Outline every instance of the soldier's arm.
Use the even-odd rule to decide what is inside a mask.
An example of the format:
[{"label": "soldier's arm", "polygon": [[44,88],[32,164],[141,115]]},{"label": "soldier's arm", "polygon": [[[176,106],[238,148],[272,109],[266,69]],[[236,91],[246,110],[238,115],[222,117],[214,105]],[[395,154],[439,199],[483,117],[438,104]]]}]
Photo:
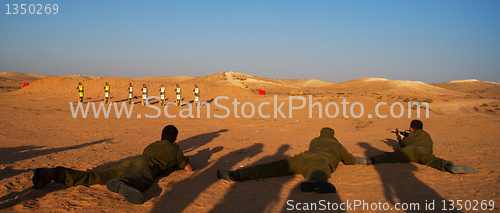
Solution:
[{"label": "soldier's arm", "polygon": [[341,154],[340,158],[341,157],[342,162],[346,165],[354,165],[356,164],[356,160],[354,156],[348,152],[346,148],[342,146]]}]

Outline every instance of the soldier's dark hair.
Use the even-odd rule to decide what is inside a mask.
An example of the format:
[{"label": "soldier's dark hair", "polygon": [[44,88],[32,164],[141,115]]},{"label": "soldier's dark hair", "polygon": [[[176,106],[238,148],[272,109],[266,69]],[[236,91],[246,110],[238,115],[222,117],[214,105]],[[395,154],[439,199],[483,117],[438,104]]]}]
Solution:
[{"label": "soldier's dark hair", "polygon": [[423,123],[419,120],[413,120],[412,122],[411,120],[410,127],[413,128],[415,130],[423,129]]},{"label": "soldier's dark hair", "polygon": [[162,131],[161,141],[162,140],[167,140],[171,142],[175,142],[176,139],[178,134],[178,131],[176,127],[172,125],[167,125]]}]

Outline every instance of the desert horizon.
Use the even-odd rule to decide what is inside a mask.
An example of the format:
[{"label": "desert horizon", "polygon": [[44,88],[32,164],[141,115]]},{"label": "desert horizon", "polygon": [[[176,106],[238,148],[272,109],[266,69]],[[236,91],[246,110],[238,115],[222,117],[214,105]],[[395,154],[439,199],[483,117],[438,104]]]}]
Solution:
[{"label": "desert horizon", "polygon": [[[417,203],[423,212],[433,200],[436,210],[450,209],[450,201],[461,200],[495,202],[483,205],[498,212],[500,182],[498,154],[500,150],[497,142],[500,110],[500,83],[471,80],[464,80],[435,84],[429,84],[417,81],[364,78],[338,83],[309,79],[270,79],[234,72],[223,72],[200,77],[179,76],[136,78],[73,76],[49,76],[0,71],[0,120],[0,170],[0,210],[8,212],[56,212],[67,211],[88,212],[101,211],[124,212],[226,212],[231,209],[241,212],[286,212],[292,208],[310,208],[307,204],[322,200],[337,204],[355,201],[370,203],[383,203],[393,207],[398,203]],[[337,193],[328,195],[301,192],[297,185],[304,180],[301,175],[236,182],[217,180],[216,169],[233,169],[279,160],[305,151],[311,139],[318,136],[322,126],[335,129],[335,137],[355,156],[367,157],[397,149],[397,143],[391,130],[407,128],[412,119],[422,119],[426,131],[433,137],[435,155],[459,164],[477,167],[478,174],[466,175],[452,174],[414,163],[345,166],[341,163],[328,181],[337,187]],[[144,192],[147,201],[141,205],[130,204],[119,195],[110,192],[102,185],[69,187],[56,183],[51,183],[39,190],[34,189],[31,180],[34,168],[63,166],[84,171],[101,171],[127,158],[141,154],[143,148],[159,139],[162,127],[173,123],[179,130],[178,144],[193,165],[194,172],[175,171],[157,178],[153,186]],[[86,119],[82,115],[72,116],[72,105],[78,103],[77,82],[82,82],[85,89],[84,106],[102,102],[104,97],[103,85],[109,82],[112,104],[126,104],[128,83],[134,85],[133,115],[129,118],[123,116],[95,117],[90,110]],[[158,99],[151,99],[148,106],[141,106],[139,89],[146,83],[152,96],[158,96],[160,84],[165,85],[167,104],[175,100],[175,84],[180,84],[184,106],[171,105],[163,109],[157,118],[143,117],[158,113],[152,106],[159,106]],[[197,107],[190,104],[194,99],[193,90],[195,83],[200,89],[201,117],[184,116],[191,107],[196,111]],[[406,109],[407,102],[429,103],[427,108]],[[390,116],[391,108],[396,102],[406,104],[400,110],[395,110],[399,117]],[[228,98],[218,100],[227,110],[213,103],[221,95]],[[355,102],[362,104],[366,113],[361,114]],[[276,112],[276,104],[282,104],[282,115]],[[334,118],[332,103],[339,104]],[[258,95],[258,89],[266,90],[266,95]],[[370,117],[378,113],[388,117]],[[296,109],[301,103],[305,103],[303,109]],[[388,104],[377,108],[380,101]],[[22,89],[22,82],[31,83]],[[256,116],[246,118],[252,111]],[[225,118],[215,117],[227,113]],[[355,211],[371,212],[359,208]],[[342,102],[350,103],[343,108]]]}]

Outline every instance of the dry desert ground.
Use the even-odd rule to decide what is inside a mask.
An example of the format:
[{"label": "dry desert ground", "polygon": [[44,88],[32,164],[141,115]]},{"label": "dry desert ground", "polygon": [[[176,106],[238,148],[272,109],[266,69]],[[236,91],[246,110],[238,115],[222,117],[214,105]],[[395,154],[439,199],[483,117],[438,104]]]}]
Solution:
[{"label": "dry desert ground", "polygon": [[[425,211],[433,202],[435,210],[450,209],[452,203],[462,202],[463,211],[489,209],[497,213],[500,209],[499,130],[500,118],[500,83],[471,80],[432,84],[422,82],[368,78],[336,83],[310,79],[294,80],[267,79],[235,72],[226,72],[200,77],[178,76],[128,79],[86,76],[46,76],[0,71],[0,211],[5,212],[285,212],[293,208],[312,208],[307,204],[323,202],[333,204],[360,202],[382,204],[393,208],[397,203],[418,204],[420,209],[414,212]],[[439,171],[424,165],[416,164],[340,165],[328,181],[337,187],[337,194],[302,193],[298,186],[303,179],[301,175],[237,182],[217,180],[216,173],[218,168],[232,169],[279,160],[305,151],[311,139],[318,136],[322,127],[334,128],[336,138],[355,156],[368,157],[395,149],[397,143],[391,130],[408,128],[409,122],[417,117],[419,111],[426,131],[433,137],[435,155],[461,165],[469,165],[477,168],[478,174],[460,175]],[[130,204],[121,196],[107,190],[103,185],[69,187],[52,182],[39,191],[31,187],[34,168],[63,166],[86,171],[100,171],[118,163],[126,158],[139,155],[149,143],[159,140],[162,128],[173,123],[179,130],[178,143],[196,170],[192,172],[177,170],[159,177],[151,188],[145,191],[146,202],[141,205]],[[85,88],[84,108],[94,103],[97,108],[103,100],[105,82],[110,83],[112,107],[126,105],[128,84],[133,83],[136,96],[140,97],[139,90],[145,82],[153,96],[157,96],[160,83],[166,86],[167,103],[175,100],[174,84],[181,84],[183,101],[188,103],[194,100],[192,91],[196,83],[200,87],[202,104],[198,118],[197,107],[190,103],[182,106],[169,105],[166,109],[171,118],[164,114],[165,108],[158,108],[161,114],[153,119],[158,113],[156,108],[140,105],[140,99],[134,99],[133,111],[129,119],[124,114],[118,119],[113,108],[108,119],[101,113],[97,119],[91,107],[85,119],[81,113],[73,117],[77,101],[77,82],[82,82]],[[390,106],[397,102],[404,106],[401,118],[390,116]],[[425,109],[406,109],[407,102],[430,102]],[[387,212],[358,207],[346,212]],[[379,102],[387,102],[378,108],[379,115],[389,115],[385,118],[377,117],[375,109]],[[362,103],[365,114],[359,117],[360,107],[353,102]],[[304,109],[293,109],[290,117],[290,103],[297,108],[304,102]],[[398,114],[402,111],[396,103],[393,113]],[[267,91],[267,95],[258,95],[258,89]],[[151,106],[158,106],[158,100],[150,100]],[[21,88],[22,82],[30,82],[29,86]],[[234,111],[234,101],[240,102]],[[339,106],[338,112],[331,102]],[[276,109],[283,103],[281,111]]]}]

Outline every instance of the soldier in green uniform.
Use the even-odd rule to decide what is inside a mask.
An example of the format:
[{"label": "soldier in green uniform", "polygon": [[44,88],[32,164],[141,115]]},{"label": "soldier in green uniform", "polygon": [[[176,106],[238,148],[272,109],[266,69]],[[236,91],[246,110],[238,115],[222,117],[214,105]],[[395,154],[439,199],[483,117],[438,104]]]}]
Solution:
[{"label": "soldier in green uniform", "polygon": [[78,84],[77,90],[78,89],[79,98],[79,102],[83,102],[84,93],[84,89],[82,84],[80,81]]},{"label": "soldier in green uniform", "polygon": [[410,124],[410,134],[402,139],[400,133],[396,132],[397,137],[399,144],[399,150],[392,152],[387,152],[384,154],[378,155],[365,160],[363,164],[367,165],[385,163],[407,163],[412,162],[427,165],[438,170],[445,171],[456,174],[476,174],[477,170],[473,167],[469,166],[463,166],[453,165],[453,163],[444,159],[436,157],[433,153],[433,142],[429,134],[423,130],[423,123],[419,120],[413,120]]},{"label": "soldier in green uniform", "polygon": [[192,170],[189,160],[175,142],[178,134],[176,127],[172,125],[167,125],[162,132],[161,140],[150,144],[144,149],[142,155],[129,158],[118,165],[100,172],[85,172],[63,167],[49,168],[39,168],[34,170],[33,183],[35,189],[40,189],[46,185],[53,181],[70,186],[84,185],[105,184],[108,190],[123,195],[126,200],[134,204],[141,204],[145,201],[142,192],[148,189],[153,183],[156,176],[163,171],[170,168],[181,168],[189,172]]},{"label": "soldier in green uniform", "polygon": [[301,190],[305,192],[331,193],[335,193],[336,189],[334,185],[328,182],[331,175],[337,168],[340,161],[347,165],[353,165],[358,163],[358,158],[349,153],[346,149],[334,136],[334,130],[330,128],[326,127],[321,129],[320,136],[313,139],[310,143],[309,150],[289,158],[269,163],[243,168],[233,171],[219,169],[216,176],[220,179],[235,181],[284,176],[298,174],[302,174],[306,181],[300,184]]},{"label": "soldier in green uniform", "polygon": [[109,101],[110,91],[110,87],[108,83],[109,82],[105,82],[105,88],[104,86],[105,94],[105,103],[107,104]]}]

